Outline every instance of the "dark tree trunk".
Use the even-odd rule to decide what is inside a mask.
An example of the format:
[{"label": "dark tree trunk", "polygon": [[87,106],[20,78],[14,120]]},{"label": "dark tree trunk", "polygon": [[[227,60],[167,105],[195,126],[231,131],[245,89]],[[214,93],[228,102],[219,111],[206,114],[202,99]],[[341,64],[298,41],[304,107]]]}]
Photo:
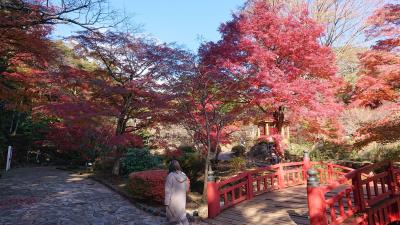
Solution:
[{"label": "dark tree trunk", "polygon": [[285,107],[281,106],[273,113],[274,123],[274,124],[276,128],[278,133],[281,133],[284,123],[285,118],[284,115],[284,108]]},{"label": "dark tree trunk", "polygon": [[[133,96],[134,95],[130,94],[129,95],[124,97],[124,101],[123,104],[122,109],[118,118],[117,123],[116,132],[116,136],[124,134],[126,129],[129,116],[128,114],[130,106],[132,101]],[[112,173],[112,174],[117,175],[119,175],[121,163],[120,162],[123,153],[122,149],[117,146],[115,148],[116,154],[116,158],[113,166]]]}]

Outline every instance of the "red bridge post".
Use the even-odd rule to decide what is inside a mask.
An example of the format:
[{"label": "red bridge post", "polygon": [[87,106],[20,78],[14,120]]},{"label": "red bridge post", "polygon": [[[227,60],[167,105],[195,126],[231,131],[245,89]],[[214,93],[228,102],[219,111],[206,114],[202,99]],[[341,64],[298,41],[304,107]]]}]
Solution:
[{"label": "red bridge post", "polygon": [[215,218],[220,212],[220,204],[218,190],[218,186],[216,182],[215,183],[215,178],[213,175],[213,170],[212,172],[210,168],[208,176],[207,191],[208,214],[208,218]]},{"label": "red bridge post", "polygon": [[394,170],[393,162],[391,161],[390,161],[388,166],[389,178],[389,190],[391,190],[391,193],[392,197],[397,195],[398,193],[398,188],[396,186],[396,176]]},{"label": "red bridge post", "polygon": [[278,177],[278,185],[279,189],[283,189],[285,188],[284,179],[284,171],[282,163],[279,163],[281,164],[277,164],[279,165],[277,173]]},{"label": "red bridge post", "polygon": [[329,183],[334,181],[335,177],[334,179],[334,169],[332,164],[330,163],[326,166],[328,166],[327,170],[328,168],[327,177],[328,175],[327,179]]},{"label": "red bridge post", "polygon": [[310,219],[310,225],[328,225],[326,213],[326,205],[323,191],[319,185],[319,182],[317,176],[316,177],[317,173],[314,169],[309,169],[307,173],[308,173],[307,188],[308,206]]},{"label": "red bridge post", "polygon": [[[394,166],[392,161],[390,161],[388,166],[389,178],[389,190],[391,190],[391,196],[392,198],[396,198],[397,195],[398,197],[398,192],[397,179]],[[400,203],[398,199],[394,206],[394,208],[392,204],[392,209],[395,209],[390,212],[389,216],[392,221],[398,221],[400,218]]]},{"label": "red bridge post", "polygon": [[253,186],[253,177],[251,172],[247,172],[247,199],[252,199],[254,197]]}]

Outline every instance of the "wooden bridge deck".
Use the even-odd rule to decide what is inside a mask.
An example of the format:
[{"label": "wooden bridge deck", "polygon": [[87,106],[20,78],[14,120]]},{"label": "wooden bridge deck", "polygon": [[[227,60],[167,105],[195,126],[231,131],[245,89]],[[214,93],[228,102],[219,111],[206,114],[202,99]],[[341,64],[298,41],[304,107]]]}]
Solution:
[{"label": "wooden bridge deck", "polygon": [[278,190],[260,195],[250,200],[241,203],[223,211],[215,219],[209,219],[207,222],[214,225],[267,225],[309,225],[306,188],[305,184],[300,186],[292,187],[282,190]]}]

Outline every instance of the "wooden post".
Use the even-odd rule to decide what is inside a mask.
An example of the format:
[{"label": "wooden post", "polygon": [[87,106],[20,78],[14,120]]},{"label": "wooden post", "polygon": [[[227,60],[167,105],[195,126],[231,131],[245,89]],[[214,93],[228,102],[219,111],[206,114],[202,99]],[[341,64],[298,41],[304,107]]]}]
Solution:
[{"label": "wooden post", "polygon": [[388,187],[391,192],[391,195],[394,196],[397,194],[397,190],[395,182],[395,175],[394,170],[393,163],[390,161],[388,165],[388,172],[389,176]]},{"label": "wooden post", "polygon": [[354,203],[355,207],[357,208],[356,211],[359,210],[360,210],[361,206],[360,208],[360,195],[358,187],[358,181],[357,177],[353,177],[355,178],[352,178],[353,193]]},{"label": "wooden post", "polygon": [[353,192],[355,205],[357,208],[357,210],[361,211],[365,210],[365,206],[364,197],[363,187],[359,184],[361,184],[361,174],[359,173],[358,172],[352,180]]},{"label": "wooden post", "polygon": [[328,175],[327,180],[330,184],[333,180],[333,166],[330,162],[327,166],[328,166],[327,170],[328,169],[327,173],[328,171],[327,177]]},{"label": "wooden post", "polygon": [[303,162],[303,178],[305,183],[307,180],[307,172],[311,167],[311,161],[310,159],[308,150],[306,150],[304,151]]},{"label": "wooden post", "polygon": [[308,206],[310,219],[310,225],[328,225],[328,223],[326,213],[326,204],[323,191],[321,187],[319,186],[319,182],[317,176],[317,172],[313,169],[309,169],[308,171],[307,190]]},{"label": "wooden post", "polygon": [[284,179],[284,172],[283,167],[281,162],[280,164],[277,165],[279,165],[277,173],[278,177],[278,185],[279,189],[283,189],[285,188]]},{"label": "wooden post", "polygon": [[[388,173],[389,175],[388,188],[391,192],[391,196],[395,198],[396,195],[398,195],[399,190],[397,186],[397,180],[394,167],[392,161],[390,161],[388,165]],[[394,203],[394,204],[390,206],[392,210],[389,211],[389,218],[393,221],[399,220],[400,212],[400,204],[398,201]]]},{"label": "wooden post", "polygon": [[213,171],[209,170],[207,188],[207,193],[208,213],[208,218],[215,218],[220,212],[220,200],[218,192],[218,186],[216,182],[215,183],[215,178],[213,175]]},{"label": "wooden post", "polygon": [[247,194],[247,199],[252,199],[254,197],[253,188],[253,178],[251,173],[249,171],[247,174],[247,189],[248,187]]},{"label": "wooden post", "polygon": [[266,122],[265,127],[266,135],[269,136],[270,135],[269,126],[268,122]]}]

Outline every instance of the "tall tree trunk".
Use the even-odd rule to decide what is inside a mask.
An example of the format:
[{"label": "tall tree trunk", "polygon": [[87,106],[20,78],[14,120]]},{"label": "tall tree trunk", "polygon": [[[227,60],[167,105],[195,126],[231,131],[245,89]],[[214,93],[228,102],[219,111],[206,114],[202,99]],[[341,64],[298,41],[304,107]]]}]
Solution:
[{"label": "tall tree trunk", "polygon": [[284,116],[284,107],[282,106],[280,106],[273,114],[274,121],[275,127],[277,130],[278,134],[280,134],[282,130],[284,122],[285,117]]},{"label": "tall tree trunk", "polygon": [[[124,97],[124,100],[122,109],[117,121],[116,134],[116,136],[121,135],[125,132],[127,121],[127,116],[128,110],[132,101],[133,96],[134,95],[130,94],[128,96]],[[122,149],[117,146],[116,147],[116,156],[112,171],[112,174],[118,176],[120,172],[120,168],[121,164],[120,160],[122,156],[123,152]]]},{"label": "tall tree trunk", "polygon": [[20,119],[20,112],[17,112],[17,115],[15,125],[12,133],[10,134],[13,136],[15,136],[17,134],[17,130],[19,125]]},{"label": "tall tree trunk", "polygon": [[219,155],[221,152],[221,150],[219,145],[220,144],[216,145],[215,149],[215,153],[214,160],[217,165],[219,162]]},{"label": "tall tree trunk", "polygon": [[10,136],[15,136],[17,134],[17,130],[19,125],[20,117],[20,112],[18,111],[14,111],[13,114],[11,121],[10,129],[9,132]]},{"label": "tall tree trunk", "polygon": [[206,122],[207,142],[207,154],[205,166],[204,178],[203,195],[203,200],[207,201],[207,189],[208,175],[210,163],[211,155],[211,129],[210,127],[208,115],[206,111],[205,106],[203,106]]},{"label": "tall tree trunk", "polygon": [[[122,154],[122,149],[121,149],[117,146],[116,145],[113,151],[115,151],[115,161],[112,170],[112,174],[118,176],[120,173],[121,162],[120,161]],[[123,134],[125,129],[126,125],[125,115],[123,115],[118,118],[116,130],[116,136],[121,135]]]},{"label": "tall tree trunk", "polygon": [[210,164],[211,155],[210,152],[212,151],[208,150],[206,158],[204,174],[204,180],[203,193],[202,197],[204,201],[207,201],[207,189],[208,175]]},{"label": "tall tree trunk", "polygon": [[12,115],[10,127],[9,132],[10,135],[13,131],[14,124],[15,114],[15,110]]},{"label": "tall tree trunk", "polygon": [[118,146],[114,146],[114,150],[113,150],[115,153],[115,159],[112,170],[112,174],[116,176],[118,176],[120,173],[121,162],[119,161],[121,161],[122,151]]},{"label": "tall tree trunk", "polygon": [[112,174],[116,176],[118,176],[120,173],[120,169],[121,161],[120,163],[121,157],[117,156],[113,165]]},{"label": "tall tree trunk", "polygon": [[219,162],[218,158],[221,151],[220,144],[219,146],[220,139],[220,135],[222,131],[222,126],[224,125],[219,124],[222,125],[218,127],[217,132],[215,147],[215,159],[214,157],[215,162],[219,163],[217,162]]}]

